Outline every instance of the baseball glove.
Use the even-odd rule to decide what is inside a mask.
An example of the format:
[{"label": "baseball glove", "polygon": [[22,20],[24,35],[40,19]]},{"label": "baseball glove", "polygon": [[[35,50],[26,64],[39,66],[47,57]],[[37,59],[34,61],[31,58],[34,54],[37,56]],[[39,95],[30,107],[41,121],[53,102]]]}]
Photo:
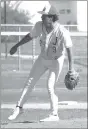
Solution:
[{"label": "baseball glove", "polygon": [[75,71],[73,72],[68,71],[68,72],[65,77],[64,81],[67,89],[72,90],[76,87],[79,81],[79,74],[76,72]]}]

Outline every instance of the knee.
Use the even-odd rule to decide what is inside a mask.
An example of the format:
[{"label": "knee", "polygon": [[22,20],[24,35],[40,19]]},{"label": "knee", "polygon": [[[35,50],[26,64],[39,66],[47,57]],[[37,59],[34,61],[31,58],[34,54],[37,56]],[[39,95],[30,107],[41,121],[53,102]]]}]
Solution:
[{"label": "knee", "polygon": [[49,80],[47,86],[48,86],[48,90],[50,94],[53,92],[54,92],[54,85],[52,80]]},{"label": "knee", "polygon": [[56,77],[55,73],[53,73],[52,76],[49,77],[48,83],[48,87],[51,88],[53,87],[55,83]]}]

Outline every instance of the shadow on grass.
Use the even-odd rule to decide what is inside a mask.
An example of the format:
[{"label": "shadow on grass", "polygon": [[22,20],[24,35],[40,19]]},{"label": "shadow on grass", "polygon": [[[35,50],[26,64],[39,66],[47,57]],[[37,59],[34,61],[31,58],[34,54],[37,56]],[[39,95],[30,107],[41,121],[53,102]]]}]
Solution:
[{"label": "shadow on grass", "polygon": [[39,121],[22,121],[20,122],[5,122],[0,124],[2,125],[6,125],[10,123],[21,123],[25,124],[30,123],[37,123]]}]

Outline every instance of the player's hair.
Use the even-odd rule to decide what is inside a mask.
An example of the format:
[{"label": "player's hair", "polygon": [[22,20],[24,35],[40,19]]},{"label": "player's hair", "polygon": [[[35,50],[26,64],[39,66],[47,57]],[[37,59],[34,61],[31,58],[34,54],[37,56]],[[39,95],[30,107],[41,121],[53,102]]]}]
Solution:
[{"label": "player's hair", "polygon": [[[53,22],[57,21],[58,20],[59,20],[58,14],[57,16],[56,14],[54,15],[50,14],[46,16],[53,18]],[[43,21],[45,15],[42,15],[41,19],[42,18]]]},{"label": "player's hair", "polygon": [[52,15],[53,19],[53,22],[57,21],[58,19],[59,21],[59,16],[55,14],[56,15]]}]

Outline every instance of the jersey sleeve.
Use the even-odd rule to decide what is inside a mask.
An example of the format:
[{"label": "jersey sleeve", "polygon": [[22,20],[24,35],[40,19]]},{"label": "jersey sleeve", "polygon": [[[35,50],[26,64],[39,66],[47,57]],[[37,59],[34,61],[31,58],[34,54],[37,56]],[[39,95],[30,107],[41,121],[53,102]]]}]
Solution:
[{"label": "jersey sleeve", "polygon": [[72,47],[73,43],[72,45],[72,42],[69,31],[67,30],[66,29],[63,33],[64,37],[64,44],[66,48]]},{"label": "jersey sleeve", "polygon": [[40,35],[42,31],[42,22],[40,21],[36,23],[32,29],[30,33],[31,37],[33,38],[37,38],[39,35],[40,37]]}]

